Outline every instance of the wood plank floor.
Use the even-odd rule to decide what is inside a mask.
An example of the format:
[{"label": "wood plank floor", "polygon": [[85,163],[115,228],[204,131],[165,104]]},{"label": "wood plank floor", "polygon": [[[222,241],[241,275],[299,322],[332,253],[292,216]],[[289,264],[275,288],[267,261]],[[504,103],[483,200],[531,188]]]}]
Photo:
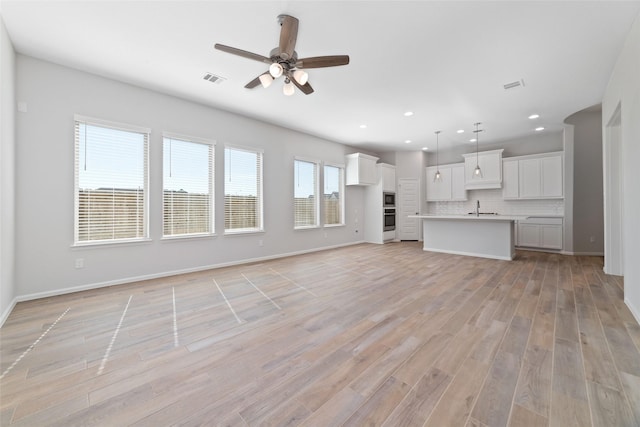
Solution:
[{"label": "wood plank floor", "polygon": [[142,282],[19,303],[0,331],[0,425],[15,426],[137,425],[330,426],[640,426],[640,327],[624,304],[621,278],[604,275],[600,257],[574,257],[522,251],[510,262],[423,252],[419,243],[405,242],[382,245],[363,244],[329,251]]}]

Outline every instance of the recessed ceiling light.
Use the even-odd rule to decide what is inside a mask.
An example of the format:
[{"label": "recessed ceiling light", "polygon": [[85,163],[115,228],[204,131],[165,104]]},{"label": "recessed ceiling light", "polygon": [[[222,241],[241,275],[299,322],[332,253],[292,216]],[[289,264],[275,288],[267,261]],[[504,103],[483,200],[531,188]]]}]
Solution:
[{"label": "recessed ceiling light", "polygon": [[367,125],[366,124],[362,124],[361,123],[360,128],[363,129],[367,128]]},{"label": "recessed ceiling light", "polygon": [[406,111],[404,114],[404,116],[408,117],[413,115],[414,113],[411,111]]},{"label": "recessed ceiling light", "polygon": [[464,133],[464,130],[462,129],[460,129],[456,131],[458,132],[456,133],[460,134]]},{"label": "recessed ceiling light", "polygon": [[541,131],[545,129],[544,127],[539,127],[535,128],[535,131]]},{"label": "recessed ceiling light", "polygon": [[407,144],[411,143],[413,141],[409,140],[405,140],[404,142]]},{"label": "recessed ceiling light", "polygon": [[423,147],[422,150],[426,151],[427,149],[428,151],[428,147]]},{"label": "recessed ceiling light", "polygon": [[472,138],[474,139],[470,139],[469,142],[476,142],[477,141],[476,138]]},{"label": "recessed ceiling light", "polygon": [[533,114],[528,117],[530,119],[535,119],[539,118],[539,115],[537,114]]}]

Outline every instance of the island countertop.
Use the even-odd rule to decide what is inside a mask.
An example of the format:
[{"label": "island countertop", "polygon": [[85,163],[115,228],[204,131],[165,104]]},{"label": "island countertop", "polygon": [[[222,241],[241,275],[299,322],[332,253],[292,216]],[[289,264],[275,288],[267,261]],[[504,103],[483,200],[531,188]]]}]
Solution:
[{"label": "island countertop", "polygon": [[510,221],[525,220],[531,216],[525,215],[506,215],[484,214],[480,214],[478,217],[474,214],[448,214],[444,215],[432,214],[421,214],[419,215],[408,215],[409,218],[427,219],[431,219],[438,220],[436,219],[457,220],[471,220],[494,221]]}]

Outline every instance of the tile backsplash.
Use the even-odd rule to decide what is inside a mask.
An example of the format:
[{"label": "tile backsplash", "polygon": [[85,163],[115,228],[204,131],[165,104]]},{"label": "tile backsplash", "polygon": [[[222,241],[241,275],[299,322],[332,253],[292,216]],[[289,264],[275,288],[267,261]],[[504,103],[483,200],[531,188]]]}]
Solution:
[{"label": "tile backsplash", "polygon": [[467,192],[468,201],[440,202],[427,202],[427,213],[432,214],[466,214],[475,210],[477,200],[480,200],[480,212],[493,212],[505,215],[564,215],[564,199],[524,200],[504,200],[502,194],[502,189],[492,189],[490,190],[471,190]]}]

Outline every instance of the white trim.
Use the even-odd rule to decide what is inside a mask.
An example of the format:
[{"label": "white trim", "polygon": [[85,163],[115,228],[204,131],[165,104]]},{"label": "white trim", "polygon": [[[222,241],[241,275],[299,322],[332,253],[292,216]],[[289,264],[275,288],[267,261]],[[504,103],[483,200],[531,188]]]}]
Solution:
[{"label": "white trim", "polygon": [[639,310],[632,304],[631,300],[625,297],[624,301],[626,305],[638,323],[640,324],[640,310]]},{"label": "white trim", "polygon": [[327,162],[323,161],[323,166],[330,166],[332,167],[344,169],[345,168],[345,164],[343,163],[339,163]]},{"label": "white trim", "polygon": [[151,134],[151,129],[146,127],[139,126],[125,123],[115,122],[81,115],[77,114],[74,114],[74,121],[80,122],[88,124],[107,127],[118,130],[128,131],[142,133],[149,135]]},{"label": "white trim", "polygon": [[245,146],[226,143],[224,143],[223,146],[224,149],[228,149],[226,148],[242,151],[254,153],[259,153],[264,155],[264,149],[260,148]]},{"label": "white trim", "polygon": [[175,133],[163,131],[162,134],[162,139],[167,138],[175,140],[179,140],[183,142],[191,142],[210,145],[215,146],[216,144],[216,140],[209,139],[205,138],[191,136]]},{"label": "white trim", "polygon": [[98,241],[89,241],[86,243],[81,242],[72,244],[70,249],[80,249],[100,247],[108,247],[125,246],[139,244],[148,244],[154,241],[153,239],[146,237],[145,238],[133,239],[102,240]]},{"label": "white trim", "polygon": [[0,317],[0,328],[2,327],[9,316],[15,307],[18,301],[18,297],[14,297],[10,304],[2,314]]},{"label": "white trim", "polygon": [[604,252],[578,252],[566,251],[562,251],[559,253],[563,255],[576,256],[604,256]]},{"label": "white trim", "polygon": [[450,254],[468,256],[493,259],[509,261],[513,261],[513,258],[505,256],[493,255],[486,254],[482,253],[476,253],[461,251],[447,250],[436,248],[430,248],[424,247],[423,250],[424,251],[441,253]]},{"label": "white trim", "polygon": [[[135,282],[178,275],[238,265],[248,264],[258,262],[310,253],[366,243],[363,241],[347,243],[316,248],[261,257],[247,259],[185,269],[168,271],[153,274],[130,277],[114,280],[89,284],[49,291],[23,295],[14,298],[12,310],[16,303],[82,291],[117,285],[128,284]],[[6,317],[10,314],[10,310],[7,310]]]}]

